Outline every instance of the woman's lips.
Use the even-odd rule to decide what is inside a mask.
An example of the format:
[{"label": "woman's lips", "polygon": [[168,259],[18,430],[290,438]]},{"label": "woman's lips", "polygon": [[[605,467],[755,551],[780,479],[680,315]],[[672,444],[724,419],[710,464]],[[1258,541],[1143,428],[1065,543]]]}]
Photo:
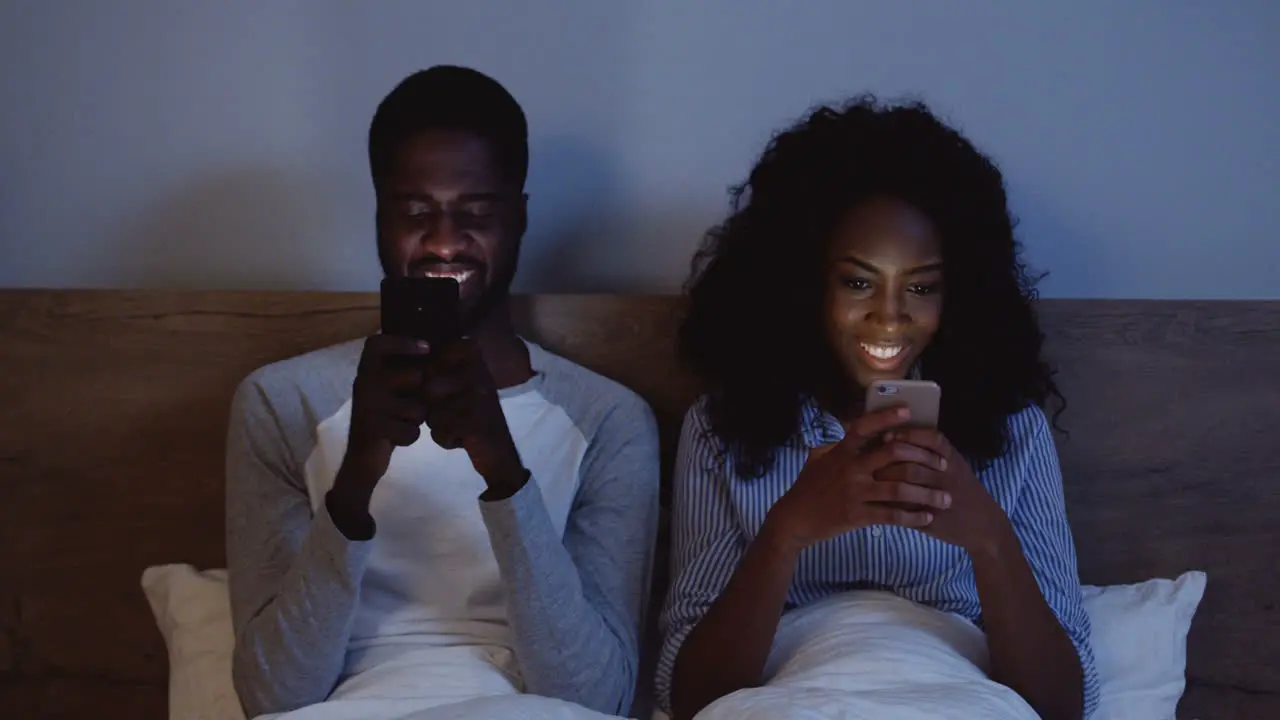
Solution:
[{"label": "woman's lips", "polygon": [[887,372],[898,368],[908,356],[907,350],[909,346],[904,343],[882,343],[858,342],[858,348],[865,363],[876,370]]}]

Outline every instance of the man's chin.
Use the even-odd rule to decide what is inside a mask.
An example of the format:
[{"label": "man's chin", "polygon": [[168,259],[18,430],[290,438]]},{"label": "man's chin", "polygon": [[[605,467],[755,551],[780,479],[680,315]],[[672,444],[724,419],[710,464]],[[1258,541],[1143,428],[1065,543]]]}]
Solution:
[{"label": "man's chin", "polygon": [[473,296],[461,298],[460,311],[464,333],[470,334],[483,325],[498,308],[502,306],[507,297],[506,293],[486,291]]}]

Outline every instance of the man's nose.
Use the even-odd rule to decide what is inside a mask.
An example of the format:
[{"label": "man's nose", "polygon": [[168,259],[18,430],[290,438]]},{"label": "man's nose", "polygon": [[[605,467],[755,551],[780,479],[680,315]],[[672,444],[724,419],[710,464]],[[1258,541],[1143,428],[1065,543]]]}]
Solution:
[{"label": "man's nose", "polygon": [[467,248],[469,241],[465,233],[461,232],[449,213],[443,213],[438,223],[430,230],[423,235],[422,242],[423,249],[428,253],[439,257],[446,262],[450,262]]}]

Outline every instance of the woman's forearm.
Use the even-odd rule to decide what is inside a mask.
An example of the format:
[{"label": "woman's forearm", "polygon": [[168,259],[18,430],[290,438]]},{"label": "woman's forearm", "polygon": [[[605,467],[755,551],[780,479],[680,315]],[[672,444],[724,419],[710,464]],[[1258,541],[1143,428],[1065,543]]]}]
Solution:
[{"label": "woman's forearm", "polygon": [[675,661],[672,683],[672,707],[675,720],[689,719],[716,699],[743,688],[758,685],[771,648],[800,550],[766,520],[759,535],[754,539],[723,592],[685,640]]},{"label": "woman's forearm", "polygon": [[1067,633],[1047,603],[1027,562],[1018,539],[1010,527],[995,544],[984,550],[971,552],[984,625],[988,640],[992,679],[1015,690],[1046,720],[1070,719],[1079,720],[1083,712],[1083,675],[1079,656]]}]

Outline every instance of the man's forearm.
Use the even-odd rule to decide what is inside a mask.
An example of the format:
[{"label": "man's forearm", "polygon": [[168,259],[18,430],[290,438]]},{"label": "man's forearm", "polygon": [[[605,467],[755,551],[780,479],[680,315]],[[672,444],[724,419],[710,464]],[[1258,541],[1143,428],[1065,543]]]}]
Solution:
[{"label": "man's forearm", "polygon": [[751,544],[724,591],[686,639],[675,661],[672,683],[672,716],[678,720],[692,717],[719,697],[759,683],[774,639],[798,558],[800,549],[781,541],[767,523]]},{"label": "man's forearm", "polygon": [[1046,720],[1078,720],[1083,714],[1083,675],[1079,656],[1067,633],[1049,606],[1034,577],[1011,527],[990,548],[971,553],[982,610],[983,621],[988,641],[992,678],[1016,691]]},{"label": "man's forearm", "polygon": [[265,604],[238,613],[237,628],[232,666],[234,685],[248,716],[287,711],[326,699],[341,673],[359,594],[359,585],[368,556],[368,543],[348,543],[324,511],[316,518],[293,563],[277,587],[264,591],[251,586],[255,581],[250,573],[233,571],[231,578],[233,597],[265,597]]},{"label": "man's forearm", "polygon": [[509,498],[481,503],[482,512],[506,590],[515,653],[527,691],[574,702],[598,711],[617,714],[627,712],[637,679],[638,641],[636,629],[611,622],[592,604],[570,553],[552,523],[535,482],[529,481]]}]

